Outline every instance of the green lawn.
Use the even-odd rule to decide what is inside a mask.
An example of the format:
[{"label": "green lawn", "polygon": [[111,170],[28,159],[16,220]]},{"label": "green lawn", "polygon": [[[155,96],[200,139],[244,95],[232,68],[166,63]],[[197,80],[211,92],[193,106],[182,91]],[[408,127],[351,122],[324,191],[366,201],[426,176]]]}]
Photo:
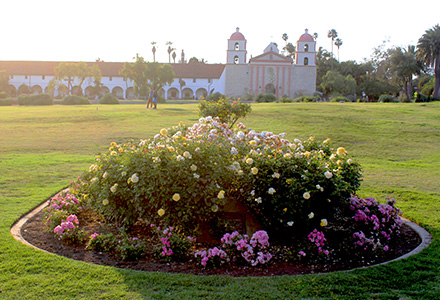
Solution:
[{"label": "green lawn", "polygon": [[9,231],[12,224],[22,215],[67,185],[92,164],[95,154],[107,148],[112,141],[120,142],[154,136],[161,128],[177,125],[180,120],[190,125],[199,118],[196,104],[160,104],[157,110],[146,110],[143,105],[16,107],[0,107],[0,299],[404,299],[439,299],[440,292],[440,103],[416,104],[294,103],[290,104],[253,104],[253,112],[243,121],[247,127],[260,131],[286,132],[289,139],[304,139],[312,135],[321,140],[331,138],[334,147],[343,146],[363,167],[364,180],[360,192],[361,196],[371,196],[383,199],[388,196],[395,197],[405,216],[424,226],[433,234],[434,241],[428,248],[414,257],[382,266],[346,272],[263,278],[233,278],[225,276],[200,276],[139,272],[92,265],[37,251],[14,240]]}]

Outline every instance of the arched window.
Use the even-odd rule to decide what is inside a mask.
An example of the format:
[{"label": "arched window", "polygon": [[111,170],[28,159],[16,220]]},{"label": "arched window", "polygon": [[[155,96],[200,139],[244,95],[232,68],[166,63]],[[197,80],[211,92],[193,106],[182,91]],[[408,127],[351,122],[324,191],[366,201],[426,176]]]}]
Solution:
[{"label": "arched window", "polygon": [[235,56],[234,59],[234,64],[238,64],[239,63],[239,59],[238,56]]},{"label": "arched window", "polygon": [[309,61],[307,57],[305,58],[304,59],[304,65],[308,65]]},{"label": "arched window", "polygon": [[306,44],[304,46],[304,52],[308,52],[309,48],[309,46],[310,45]]},{"label": "arched window", "polygon": [[241,50],[239,48],[239,44],[237,41],[235,44],[235,50]]}]

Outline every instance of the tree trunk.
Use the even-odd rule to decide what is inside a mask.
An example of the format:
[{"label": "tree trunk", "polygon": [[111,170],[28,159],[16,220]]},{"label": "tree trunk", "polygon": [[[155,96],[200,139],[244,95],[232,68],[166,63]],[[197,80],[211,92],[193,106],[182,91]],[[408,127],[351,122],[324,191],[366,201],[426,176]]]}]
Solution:
[{"label": "tree trunk", "polygon": [[438,100],[440,100],[440,51],[437,55],[437,56],[435,59],[434,69],[435,77],[435,81],[433,97]]}]

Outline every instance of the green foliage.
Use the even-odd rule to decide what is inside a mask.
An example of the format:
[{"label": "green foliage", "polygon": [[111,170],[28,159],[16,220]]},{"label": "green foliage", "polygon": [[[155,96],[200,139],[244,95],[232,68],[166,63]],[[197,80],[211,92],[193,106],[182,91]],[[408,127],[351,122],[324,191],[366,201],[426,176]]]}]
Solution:
[{"label": "green foliage", "polygon": [[333,94],[341,94],[343,95],[348,94],[352,94],[356,92],[356,82],[351,75],[347,75],[346,77],[342,76],[339,72],[335,71],[328,71],[322,80],[322,83],[320,84],[320,88],[326,95]]},{"label": "green foliage", "polygon": [[[0,99],[2,99],[6,98],[10,96],[8,92],[9,92],[9,76],[6,72],[5,70],[0,70]],[[3,95],[4,92],[5,94],[5,96],[1,96]]]},{"label": "green foliage", "polygon": [[423,85],[421,90],[421,94],[429,96],[433,95],[434,88],[435,84],[435,78],[431,78],[428,82]]},{"label": "green foliage", "polygon": [[284,103],[290,103],[294,102],[294,99],[292,99],[286,96],[284,96],[280,98],[279,101],[279,102]]},{"label": "green foliage", "polygon": [[86,248],[92,250],[99,252],[109,252],[113,250],[114,250],[116,243],[116,239],[113,234],[109,233],[110,234],[95,234],[97,233],[90,235]]},{"label": "green foliage", "polygon": [[231,127],[236,123],[239,118],[243,118],[252,111],[251,105],[249,104],[243,103],[239,100],[232,100],[228,98],[221,98],[217,101],[211,100],[199,101],[199,116],[206,117],[210,116],[214,117],[218,117],[222,123],[227,123]]},{"label": "green foliage", "polygon": [[118,254],[119,258],[125,261],[135,261],[144,258],[146,255],[146,246],[145,241],[139,239],[135,237],[130,237],[125,234],[122,234],[116,243],[115,249],[117,254]]},{"label": "green foliage", "polygon": [[[168,130],[163,129],[152,139],[121,144],[112,143],[108,151],[97,156],[95,163],[77,184],[81,187],[78,195],[84,195],[90,205],[109,222],[114,222],[122,226],[131,227],[138,218],[154,224],[162,224],[175,227],[182,231],[197,234],[206,223],[222,224],[222,208],[230,198],[236,200],[249,208],[271,234],[285,233],[287,229],[302,233],[319,223],[319,217],[334,220],[343,209],[347,198],[360,187],[360,166],[349,158],[342,147],[336,153],[329,147],[327,141],[318,144],[313,138],[303,142],[297,140],[291,143],[281,136],[266,132],[260,133],[250,130],[246,134],[237,129],[233,131],[225,124],[209,117],[188,128],[182,125]],[[309,211],[314,211],[317,219],[309,220]],[[295,220],[295,227],[286,223]],[[220,227],[213,230],[221,230],[225,227]]]},{"label": "green foliage", "polygon": [[0,93],[0,100],[3,99],[4,99],[8,98],[8,94],[6,92],[2,91]]},{"label": "green foliage", "polygon": [[272,102],[276,102],[277,100],[276,96],[272,94],[260,94],[256,96],[254,101],[258,103],[260,103],[267,102],[265,103]]},{"label": "green foliage", "polygon": [[332,102],[350,102],[350,101],[347,97],[341,96],[337,96],[333,98],[329,101]]},{"label": "green foliage", "polygon": [[160,64],[155,62],[151,63],[146,62],[142,56],[136,55],[136,60],[134,63],[130,63],[126,62],[123,69],[120,72],[120,74],[134,82],[134,91],[136,95],[142,99],[147,99],[150,88],[155,88],[159,91],[163,85],[172,83],[174,79],[175,75],[172,67],[168,64]]},{"label": "green foliage", "polygon": [[61,102],[62,105],[83,105],[90,104],[89,100],[87,98],[74,95],[68,95],[63,98]]},{"label": "green foliage", "polygon": [[103,96],[103,97],[99,99],[99,103],[102,104],[119,104],[119,100],[113,94],[109,93]]},{"label": "green foliage", "polygon": [[50,95],[46,94],[40,94],[36,95],[23,95],[18,97],[18,104],[21,105],[35,105],[33,106],[42,105],[53,105],[53,100]]},{"label": "green foliage", "polygon": [[322,99],[318,96],[301,96],[292,100],[295,102],[316,102]]},{"label": "green foliage", "polygon": [[397,102],[393,96],[388,94],[383,94],[379,97],[378,101],[382,103],[388,103]]},{"label": "green foliage", "polygon": [[219,101],[220,99],[224,99],[227,97],[219,92],[214,92],[216,93],[213,93],[209,95],[208,95],[206,100],[213,101]]},{"label": "green foliage", "polygon": [[7,98],[5,99],[0,99],[0,106],[9,106],[13,105],[13,104],[15,101],[16,100],[11,98]]}]

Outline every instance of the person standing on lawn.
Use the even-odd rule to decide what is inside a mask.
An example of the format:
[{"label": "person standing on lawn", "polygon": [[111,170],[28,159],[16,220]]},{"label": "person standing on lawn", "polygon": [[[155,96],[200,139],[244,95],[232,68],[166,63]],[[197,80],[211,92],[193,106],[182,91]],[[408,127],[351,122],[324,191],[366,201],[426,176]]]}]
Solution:
[{"label": "person standing on lawn", "polygon": [[152,109],[153,107],[153,99],[154,89],[151,88],[150,90],[148,99],[146,107],[148,109],[151,103],[151,105]]}]

